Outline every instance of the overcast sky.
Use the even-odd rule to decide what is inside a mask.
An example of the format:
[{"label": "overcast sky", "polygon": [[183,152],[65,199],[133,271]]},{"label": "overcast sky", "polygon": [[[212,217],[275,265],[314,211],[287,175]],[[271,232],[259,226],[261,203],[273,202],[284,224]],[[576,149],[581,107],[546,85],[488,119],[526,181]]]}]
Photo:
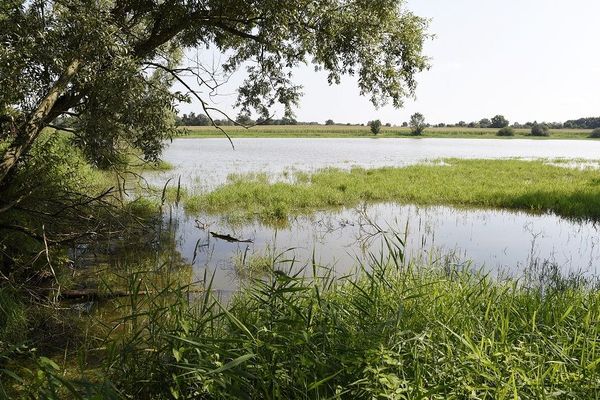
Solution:
[{"label": "overcast sky", "polygon": [[[418,15],[431,19],[430,32],[437,36],[426,44],[425,52],[432,60],[432,68],[418,76],[418,86],[415,100],[407,100],[404,109],[395,109],[391,106],[375,109],[366,98],[360,96],[354,78],[347,77],[340,85],[328,86],[324,74],[314,73],[311,66],[298,68],[295,80],[304,86],[304,96],[296,112],[297,120],[323,122],[330,118],[337,122],[363,123],[376,118],[396,124],[406,121],[413,112],[422,112],[429,123],[471,121],[503,113],[511,122],[542,121],[562,121],[575,118],[600,115],[600,0],[408,0],[408,8]],[[229,111],[235,98],[235,86],[244,76],[238,73],[222,91],[225,95],[218,98],[218,106]],[[180,106],[181,112],[199,111],[197,104]],[[201,56],[211,58],[220,56],[206,50]]]}]

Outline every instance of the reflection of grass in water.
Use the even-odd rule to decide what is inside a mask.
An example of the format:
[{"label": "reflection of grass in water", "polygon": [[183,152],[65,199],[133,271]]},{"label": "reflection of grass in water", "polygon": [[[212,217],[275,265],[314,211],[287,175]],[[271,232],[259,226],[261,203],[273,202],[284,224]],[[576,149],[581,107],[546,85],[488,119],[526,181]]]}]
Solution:
[{"label": "reflection of grass in water", "polygon": [[248,279],[260,278],[270,274],[273,270],[274,261],[272,256],[260,254],[248,254],[245,252],[234,255],[233,265],[236,275],[240,278],[245,280]]},{"label": "reflection of grass in water", "polygon": [[243,211],[248,218],[258,216],[264,220],[284,219],[291,215],[310,212],[326,208],[355,205],[362,201],[394,201],[403,203],[430,204],[443,204],[470,207],[495,207],[540,212],[550,211],[563,216],[600,219],[600,187],[597,183],[597,171],[569,169],[550,165],[543,161],[503,160],[452,160],[446,160],[447,165],[418,165],[399,168],[383,168],[371,170],[356,168],[349,171],[326,169],[309,176],[302,173],[294,184],[280,182],[270,183],[263,179],[237,178],[207,194],[191,196],[184,201],[187,210],[193,212],[225,213]]}]

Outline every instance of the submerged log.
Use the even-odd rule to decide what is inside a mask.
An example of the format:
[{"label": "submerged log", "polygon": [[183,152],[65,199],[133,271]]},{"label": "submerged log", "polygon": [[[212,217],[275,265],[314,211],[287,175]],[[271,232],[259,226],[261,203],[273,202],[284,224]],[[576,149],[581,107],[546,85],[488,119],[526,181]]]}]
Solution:
[{"label": "submerged log", "polygon": [[252,239],[248,239],[244,240],[235,238],[230,235],[226,234],[219,234],[211,231],[210,234],[214,237],[218,239],[224,240],[228,242],[235,243],[253,243]]}]

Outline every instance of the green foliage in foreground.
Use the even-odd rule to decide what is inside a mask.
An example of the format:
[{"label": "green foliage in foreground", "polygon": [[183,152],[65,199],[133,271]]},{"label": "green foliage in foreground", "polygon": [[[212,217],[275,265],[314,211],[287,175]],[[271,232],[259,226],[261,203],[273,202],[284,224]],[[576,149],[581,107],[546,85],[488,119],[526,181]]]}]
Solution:
[{"label": "green foliage in foreground", "polygon": [[542,268],[533,280],[498,280],[451,265],[426,266],[404,265],[401,247],[387,241],[391,256],[373,256],[371,263],[350,277],[335,279],[324,268],[312,268],[317,279],[307,279],[296,273],[284,255],[272,258],[273,272],[264,279],[253,281],[234,296],[229,305],[223,307],[207,293],[197,297],[193,307],[188,306],[184,291],[161,292],[157,297],[134,296],[129,303],[130,314],[116,321],[124,334],[104,342],[107,348],[98,391],[114,388],[114,397],[166,399],[312,399],[335,398],[362,399],[533,398],[537,399],[558,398],[588,399],[597,397],[600,384],[600,292],[582,280],[561,278],[554,268]]},{"label": "green foliage in foreground", "polygon": [[563,216],[599,219],[600,215],[600,178],[597,170],[581,170],[552,165],[542,161],[502,160],[466,160],[450,159],[441,164],[427,164],[396,168],[385,168],[370,170],[357,168],[350,171],[327,169],[310,176],[300,175],[296,183],[269,183],[266,177],[238,178],[208,194],[191,196],[184,202],[189,211],[222,212],[240,212],[249,217],[257,215],[264,219],[283,219],[289,215],[312,211],[329,207],[352,206],[364,201],[390,201],[428,205],[437,204],[477,207],[496,207],[541,212],[550,211]]}]

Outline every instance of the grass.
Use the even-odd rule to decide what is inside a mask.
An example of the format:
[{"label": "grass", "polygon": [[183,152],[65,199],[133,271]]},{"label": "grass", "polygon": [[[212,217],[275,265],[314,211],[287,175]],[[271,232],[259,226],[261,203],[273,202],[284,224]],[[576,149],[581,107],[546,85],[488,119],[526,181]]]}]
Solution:
[{"label": "grass", "polygon": [[[382,127],[380,135],[374,136],[368,126],[357,126],[335,125],[331,126],[319,125],[298,125],[282,126],[270,125],[268,126],[255,126],[249,129],[234,126],[222,127],[232,138],[343,138],[366,137],[393,137],[420,138],[411,135],[410,128],[394,127]],[[477,138],[498,139],[496,128],[427,128],[421,137],[438,138]],[[530,136],[531,129],[515,129],[515,135],[509,138],[525,138],[538,140],[551,139],[588,139],[591,131],[583,129],[556,129],[550,130],[550,137],[538,137]],[[223,137],[223,133],[211,126],[182,127],[180,137],[195,138],[206,138]]]},{"label": "grass", "polygon": [[[426,265],[405,263],[401,238],[385,238],[386,252],[372,255],[370,264],[359,266],[355,275],[335,279],[327,268],[309,265],[309,278],[283,253],[271,258],[270,274],[243,287],[225,306],[210,295],[210,277],[206,277],[206,292],[190,305],[185,290],[174,287],[155,296],[134,296],[122,306],[130,312],[111,322],[120,329],[102,340],[103,359],[91,382],[89,370],[67,382],[60,367],[50,360],[41,360],[37,376],[49,379],[39,384],[40,390],[79,394],[83,398],[321,399],[330,398],[374,399],[521,398],[543,399],[560,398],[597,399],[600,382],[600,293],[593,283],[582,279],[562,277],[553,266],[544,266],[522,279],[497,280],[464,267],[448,264]],[[130,281],[135,290],[137,276]]]},{"label": "grass", "polygon": [[450,159],[441,164],[426,164],[397,168],[383,168],[370,170],[358,168],[347,171],[332,169],[323,170],[312,175],[301,174],[296,183],[270,183],[264,176],[245,179],[237,178],[209,193],[190,196],[184,200],[187,210],[191,212],[228,213],[234,214],[241,212],[247,217],[259,216],[262,220],[283,219],[288,216],[332,207],[353,206],[361,202],[394,202],[433,205],[441,204],[462,207],[506,208],[534,212],[553,212],[561,216],[600,219],[600,176],[597,169],[571,169],[541,161],[505,160],[466,160]]},{"label": "grass", "polygon": [[272,272],[273,266],[273,255],[255,254],[247,254],[247,249],[246,252],[241,252],[234,257],[233,265],[236,276],[242,280],[246,280],[256,278],[260,278],[268,275]]}]

